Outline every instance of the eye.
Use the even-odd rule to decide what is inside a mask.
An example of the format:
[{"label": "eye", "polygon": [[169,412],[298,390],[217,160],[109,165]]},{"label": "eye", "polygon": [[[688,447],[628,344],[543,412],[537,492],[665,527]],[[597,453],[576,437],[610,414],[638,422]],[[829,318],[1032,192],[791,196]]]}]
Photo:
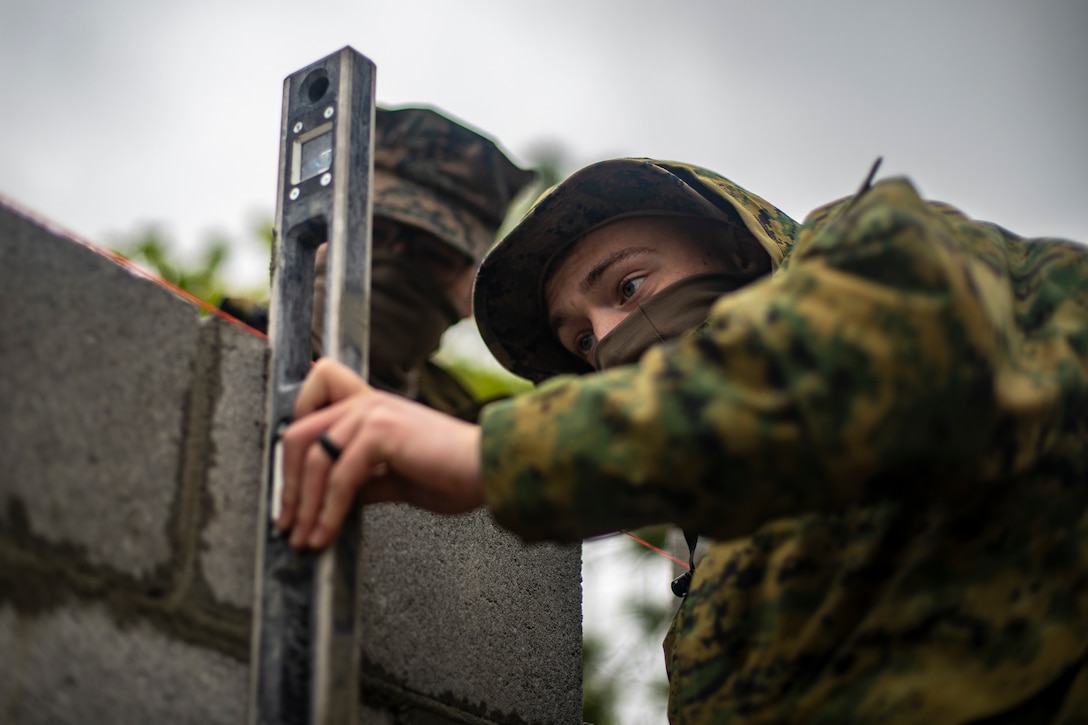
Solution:
[{"label": "eye", "polygon": [[629,300],[638,290],[646,279],[644,275],[627,279],[621,283],[620,294],[623,301]]},{"label": "eye", "polygon": [[587,359],[596,342],[595,336],[591,335],[582,335],[575,339],[574,344],[576,353],[582,357]]}]

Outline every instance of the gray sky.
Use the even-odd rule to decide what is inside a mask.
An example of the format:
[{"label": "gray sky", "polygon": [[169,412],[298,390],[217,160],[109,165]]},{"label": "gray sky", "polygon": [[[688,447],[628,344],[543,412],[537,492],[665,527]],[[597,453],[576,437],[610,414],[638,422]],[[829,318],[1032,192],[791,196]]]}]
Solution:
[{"label": "gray sky", "polygon": [[[282,81],[286,75],[349,44],[377,63],[379,103],[431,103],[491,134],[520,161],[542,142],[567,149],[569,170],[610,155],[643,155],[698,163],[724,174],[800,218],[816,205],[854,191],[876,155],[886,157],[882,175],[909,174],[924,193],[1026,235],[1060,235],[1088,242],[1088,61],[1088,5],[1078,0],[744,3],[727,0],[554,0],[548,3],[493,0],[347,1],[218,0],[158,3],[141,0],[0,0],[0,192],[96,242],[156,220],[188,248],[214,229],[238,235],[254,215],[271,217],[274,206]],[[252,280],[266,275],[262,258],[245,258]]]},{"label": "gray sky", "polygon": [[[729,0],[386,0],[191,0],[169,3],[140,0],[0,0],[0,192],[94,242],[158,221],[188,250],[214,229],[240,237],[253,216],[270,218],[274,208],[283,77],[349,44],[376,62],[379,103],[435,105],[491,134],[521,162],[544,142],[566,148],[568,171],[604,157],[634,155],[694,162],[722,173],[800,219],[815,206],[855,191],[876,155],[885,156],[882,175],[908,174],[924,193],[1028,236],[1057,235],[1088,242],[1088,42],[1088,4],[1080,0],[971,0],[736,2]],[[615,579],[587,576],[587,602],[606,602],[611,609],[587,608],[587,626],[622,626]],[[252,247],[237,259],[231,274],[242,285],[265,281],[267,260]],[[632,665],[639,677],[663,677],[656,646],[647,665]],[[664,720],[657,712],[629,723]]]}]

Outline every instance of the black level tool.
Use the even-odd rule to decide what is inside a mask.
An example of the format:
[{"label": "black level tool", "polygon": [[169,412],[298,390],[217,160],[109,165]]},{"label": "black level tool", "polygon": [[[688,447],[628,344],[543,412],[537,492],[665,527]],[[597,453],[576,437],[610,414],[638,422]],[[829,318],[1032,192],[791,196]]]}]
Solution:
[{"label": "black level tool", "polygon": [[271,355],[268,369],[264,485],[260,506],[248,721],[252,725],[357,723],[359,653],[356,588],[360,529],[358,513],[349,518],[333,546],[321,553],[295,551],[275,528],[282,487],[280,434],[290,419],[297,392],[311,365],[315,250],[328,241],[326,304],[324,315],[325,355],[348,365],[365,377],[367,370],[367,329],[348,329],[347,320],[369,320],[371,189],[373,175],[374,63],[351,48],[345,48],[287,77],[284,83],[278,196],[269,332]]}]

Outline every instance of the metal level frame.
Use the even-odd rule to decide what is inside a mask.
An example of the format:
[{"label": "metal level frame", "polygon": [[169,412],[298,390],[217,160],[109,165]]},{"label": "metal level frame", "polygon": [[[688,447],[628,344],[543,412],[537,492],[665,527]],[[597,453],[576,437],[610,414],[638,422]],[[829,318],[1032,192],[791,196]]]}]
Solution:
[{"label": "metal level frame", "polygon": [[349,329],[348,321],[369,321],[370,251],[372,200],[375,66],[369,59],[347,47],[288,76],[284,82],[279,177],[269,333],[271,350],[267,386],[264,485],[260,505],[248,720],[251,725],[358,723],[359,653],[357,593],[361,517],[356,509],[331,548],[321,553],[294,550],[274,526],[282,484],[279,437],[291,418],[298,391],[311,366],[315,251],[320,244],[328,242],[328,252],[324,333],[325,355],[347,365],[366,377],[368,329]]}]

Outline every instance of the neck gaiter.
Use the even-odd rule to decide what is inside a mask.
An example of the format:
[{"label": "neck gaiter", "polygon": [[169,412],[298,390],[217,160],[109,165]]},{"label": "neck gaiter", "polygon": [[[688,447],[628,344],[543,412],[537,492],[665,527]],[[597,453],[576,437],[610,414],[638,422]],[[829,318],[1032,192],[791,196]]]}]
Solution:
[{"label": "neck gaiter", "polygon": [[655,344],[676,338],[696,328],[705,321],[713,304],[723,295],[742,287],[754,279],[753,275],[715,273],[688,277],[669,286],[638,307],[598,342],[594,356],[594,367],[599,370],[635,363],[648,348]]},{"label": "neck gaiter", "polygon": [[369,372],[370,382],[376,387],[406,395],[413,395],[414,374],[438,347],[442,335],[446,329],[459,320],[459,314],[442,289],[408,260],[395,254],[378,254],[373,257],[371,274]]}]

